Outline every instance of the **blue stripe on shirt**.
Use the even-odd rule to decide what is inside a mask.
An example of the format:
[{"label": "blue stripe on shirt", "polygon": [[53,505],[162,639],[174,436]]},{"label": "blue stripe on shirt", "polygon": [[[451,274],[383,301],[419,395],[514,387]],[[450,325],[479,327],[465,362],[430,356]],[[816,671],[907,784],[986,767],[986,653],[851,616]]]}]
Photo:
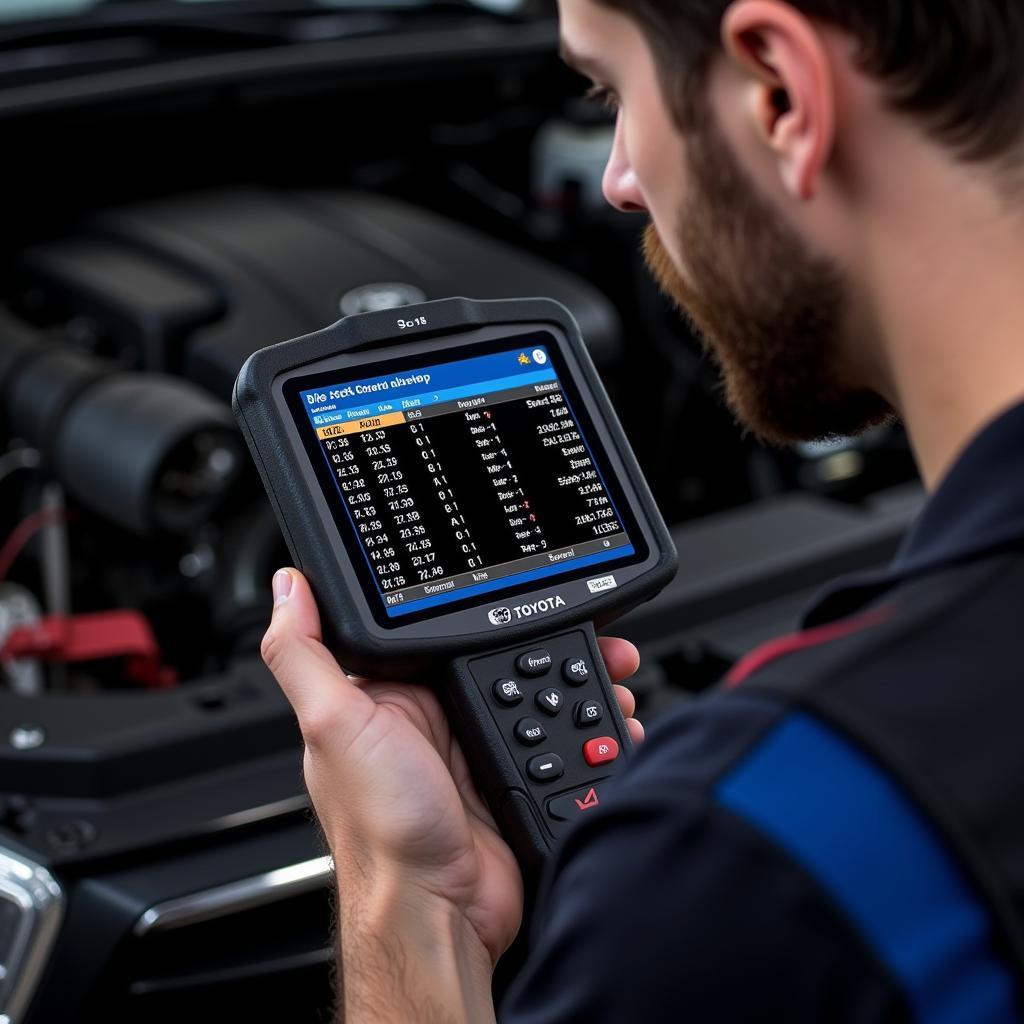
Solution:
[{"label": "blue stripe on shirt", "polygon": [[767,834],[810,873],[845,913],[904,991],[915,1019],[923,1024],[1004,1024],[1018,1019],[1013,976],[994,951],[990,915],[934,827],[878,766],[850,742],[809,715],[797,712],[789,715],[724,777],[716,789],[716,801]]}]

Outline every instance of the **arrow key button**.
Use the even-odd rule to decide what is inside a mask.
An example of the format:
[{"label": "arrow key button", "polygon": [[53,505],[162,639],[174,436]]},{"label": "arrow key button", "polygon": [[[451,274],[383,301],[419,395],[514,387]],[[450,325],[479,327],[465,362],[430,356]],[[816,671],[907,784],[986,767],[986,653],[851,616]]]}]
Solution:
[{"label": "arrow key button", "polygon": [[558,690],[554,688],[548,688],[539,692],[536,697],[536,705],[542,711],[551,716],[555,716],[561,711],[564,700],[562,693]]}]

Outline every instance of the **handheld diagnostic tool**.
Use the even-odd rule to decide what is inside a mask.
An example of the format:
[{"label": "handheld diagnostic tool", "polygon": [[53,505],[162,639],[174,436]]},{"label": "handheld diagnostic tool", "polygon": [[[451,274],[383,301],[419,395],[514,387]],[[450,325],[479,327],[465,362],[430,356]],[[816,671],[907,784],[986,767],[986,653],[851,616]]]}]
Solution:
[{"label": "handheld diagnostic tool", "polygon": [[255,353],[244,366],[235,385],[234,407],[296,565],[308,576],[320,604],[326,642],[346,669],[377,678],[423,678],[437,689],[481,791],[523,866],[541,861],[569,822],[599,806],[605,783],[629,757],[630,741],[596,643],[595,629],[660,591],[676,570],[675,550],[568,310],[551,300],[445,300],[351,316],[323,330]]}]

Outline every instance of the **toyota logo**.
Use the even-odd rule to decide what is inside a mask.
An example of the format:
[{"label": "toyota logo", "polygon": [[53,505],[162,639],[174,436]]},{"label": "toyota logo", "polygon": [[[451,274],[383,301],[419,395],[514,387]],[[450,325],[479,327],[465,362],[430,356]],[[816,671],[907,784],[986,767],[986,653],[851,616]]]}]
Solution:
[{"label": "toyota logo", "polygon": [[510,609],[506,607],[499,607],[489,610],[488,615],[489,621],[496,626],[507,624],[511,621],[512,613]]}]

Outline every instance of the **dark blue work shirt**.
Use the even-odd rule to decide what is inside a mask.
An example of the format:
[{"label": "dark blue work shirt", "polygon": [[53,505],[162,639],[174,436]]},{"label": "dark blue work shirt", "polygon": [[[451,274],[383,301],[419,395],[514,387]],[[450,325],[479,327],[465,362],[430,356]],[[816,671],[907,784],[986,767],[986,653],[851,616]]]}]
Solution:
[{"label": "dark blue work shirt", "polygon": [[531,955],[503,1006],[502,1024],[692,1021],[875,1022],[912,1020],[940,1024],[1000,1024],[1020,1019],[1024,941],[1024,557],[1024,404],[1003,415],[977,438],[945,479],[888,572],[854,579],[823,597],[799,633],[743,660],[720,691],[660,720],[625,773],[570,834],[550,867],[540,896]]}]

